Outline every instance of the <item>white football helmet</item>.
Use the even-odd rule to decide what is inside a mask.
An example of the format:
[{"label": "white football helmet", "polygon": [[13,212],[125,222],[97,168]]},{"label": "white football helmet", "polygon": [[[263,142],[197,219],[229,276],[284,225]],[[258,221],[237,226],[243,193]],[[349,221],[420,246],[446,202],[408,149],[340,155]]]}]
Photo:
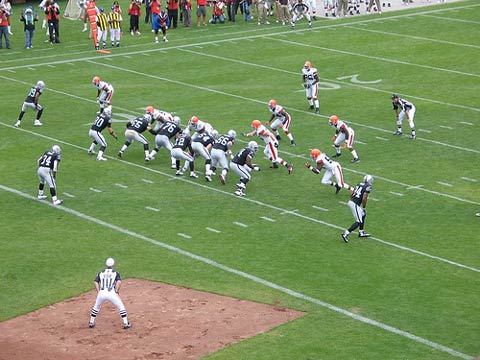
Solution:
[{"label": "white football helmet", "polygon": [[365,184],[369,185],[373,185],[374,179],[375,178],[371,175],[365,175],[363,181]]},{"label": "white football helmet", "polygon": [[51,149],[52,152],[58,155],[62,154],[61,153],[61,149],[60,146],[56,145],[53,145]]},{"label": "white football helmet", "polygon": [[39,89],[44,89],[45,85],[45,83],[43,81],[39,80],[36,85],[36,87],[41,88]]},{"label": "white football helmet", "polygon": [[228,131],[227,135],[233,138],[234,140],[236,137],[236,131],[232,129]]},{"label": "white football helmet", "polygon": [[175,116],[173,117],[173,121],[176,125],[180,125],[181,121],[180,117],[179,116]]},{"label": "white football helmet", "polygon": [[111,106],[108,106],[103,109],[103,114],[108,117],[111,117],[112,113],[112,111]]},{"label": "white football helmet", "polygon": [[258,145],[256,141],[250,141],[248,144],[248,148],[253,151],[256,152],[258,149]]}]

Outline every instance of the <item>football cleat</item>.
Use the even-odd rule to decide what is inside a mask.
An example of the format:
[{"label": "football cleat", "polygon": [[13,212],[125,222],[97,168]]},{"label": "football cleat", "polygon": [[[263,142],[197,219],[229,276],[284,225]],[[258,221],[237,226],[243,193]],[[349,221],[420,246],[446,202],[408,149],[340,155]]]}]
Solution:
[{"label": "football cleat", "polygon": [[107,158],[101,157],[97,157],[96,160],[99,161],[107,161]]},{"label": "football cleat", "polygon": [[36,126],[43,126],[43,123],[40,122],[40,120],[35,120],[33,125]]},{"label": "football cleat", "polygon": [[290,146],[295,147],[296,146],[296,142],[293,140],[291,140]]},{"label": "football cleat", "polygon": [[315,113],[319,114],[320,113],[320,109],[318,108],[316,108],[315,111]]},{"label": "football cleat", "polygon": [[123,326],[124,329],[128,329],[132,327],[131,323],[124,324],[124,328]]},{"label": "football cleat", "polygon": [[43,200],[47,198],[47,196],[45,195],[39,195],[36,197],[40,200]]},{"label": "football cleat", "polygon": [[88,153],[90,155],[96,154],[95,153],[95,151],[94,150],[90,150],[89,148]]},{"label": "football cleat", "polygon": [[145,157],[145,162],[150,162],[151,158],[148,156]]},{"label": "football cleat", "polygon": [[341,236],[344,242],[346,243],[350,242],[348,240],[348,235],[346,233],[342,233]]},{"label": "football cleat", "polygon": [[336,191],[335,194],[338,194],[340,192],[341,188],[342,187],[337,184],[335,184]]},{"label": "football cleat", "polygon": [[337,158],[341,157],[342,154],[341,153],[337,153],[331,156],[333,158]]},{"label": "football cleat", "polygon": [[121,152],[120,150],[117,154],[118,157],[121,158],[122,158],[123,154],[122,150]]},{"label": "football cleat", "polygon": [[177,170],[175,175],[178,176],[182,176],[184,174],[181,170]]},{"label": "football cleat", "polygon": [[242,190],[238,189],[233,193],[236,195],[240,197],[244,197],[245,195],[245,194]]},{"label": "football cleat", "polygon": [[276,138],[277,140],[281,140],[281,136],[280,135],[276,135]]},{"label": "football cleat", "polygon": [[312,110],[314,110],[314,105],[310,105],[309,109]]},{"label": "football cleat", "polygon": [[269,167],[274,169],[278,168],[278,163],[271,163],[273,164]]},{"label": "football cleat", "polygon": [[213,181],[212,180],[211,176],[209,175],[205,175],[205,179],[209,182]]},{"label": "football cleat", "polygon": [[94,328],[95,327],[95,323],[90,322],[88,326],[90,327],[88,328]]},{"label": "football cleat", "polygon": [[364,232],[359,232],[358,237],[363,238],[367,238],[371,236],[372,235]]},{"label": "football cleat", "polygon": [[416,135],[412,134],[410,137],[410,139],[416,139]]},{"label": "football cleat", "polygon": [[222,174],[220,174],[219,177],[220,182],[223,186],[224,185],[226,184],[226,180],[224,175]]},{"label": "football cleat", "polygon": [[198,176],[195,172],[191,172],[189,176],[191,177],[189,178],[198,178]]},{"label": "football cleat", "polygon": [[13,125],[18,128],[20,126],[21,122],[20,120],[16,120],[18,121]]},{"label": "football cleat", "polygon": [[398,130],[394,133],[392,134],[394,135],[403,135],[403,132],[399,130]]},{"label": "football cleat", "polygon": [[58,199],[54,201],[53,204],[56,205],[61,205],[63,202],[63,200]]},{"label": "football cleat", "polygon": [[176,164],[172,163],[174,164],[171,164],[171,169],[176,169]]},{"label": "football cleat", "polygon": [[356,163],[360,162],[360,159],[358,157],[353,159],[352,158],[351,163]]},{"label": "football cleat", "polygon": [[240,182],[235,185],[240,189],[245,189],[246,187],[244,183]]}]

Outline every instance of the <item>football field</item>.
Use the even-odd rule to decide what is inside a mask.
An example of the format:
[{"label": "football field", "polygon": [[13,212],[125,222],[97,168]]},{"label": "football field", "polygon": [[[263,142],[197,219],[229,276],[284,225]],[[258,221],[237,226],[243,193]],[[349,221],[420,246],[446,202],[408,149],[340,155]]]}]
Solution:
[{"label": "football field", "polygon": [[[0,51],[1,118],[0,122],[0,322],[92,290],[92,279],[107,257],[114,257],[122,277],[147,279],[262,303],[279,305],[306,312],[303,317],[210,355],[207,359],[379,359],[473,359],[480,356],[480,216],[480,128],[480,3],[469,0],[367,16],[314,20],[312,30],[304,19],[297,22],[296,31],[274,22],[268,26],[242,22],[169,30],[167,43],[154,44],[153,35],[142,22],[142,35],[131,37],[126,30],[119,48],[107,48],[109,53],[97,53],[79,21],[61,20],[61,44],[43,44],[44,34],[39,23],[33,50],[21,49],[24,37],[16,18],[11,52]],[[270,161],[263,157],[263,141],[254,159],[262,171],[253,172],[244,197],[234,196],[239,177],[231,170],[223,186],[216,175],[211,183],[204,179],[204,160],[194,162],[199,179],[176,175],[163,148],[152,162],[145,162],[142,145],[134,142],[119,160],[117,153],[124,142],[125,124],[151,105],[180,117],[184,127],[193,114],[212,125],[222,134],[233,128],[238,135],[232,152],[237,153],[251,141],[239,134],[251,131],[251,120],[269,121],[268,101],[273,98],[293,116],[290,128],[298,146],[292,148],[283,132],[278,155],[295,166],[289,175],[285,167],[270,169]],[[373,236],[361,239],[353,232],[347,245],[339,235],[354,222],[348,203],[350,192],[321,184],[323,173],[315,175],[304,166],[313,147],[331,156],[335,153],[328,117],[335,114],[353,128],[360,162],[353,164],[346,148],[339,159],[346,183],[355,186],[368,173],[376,179],[367,206],[366,231]],[[86,153],[92,139],[87,136],[98,106],[91,80],[95,75],[114,85],[113,128],[118,134],[118,142],[103,131],[108,143],[105,163]],[[65,203],[53,207],[50,199],[37,201],[37,159],[55,143],[63,149],[57,178],[58,194]],[[34,113],[27,110],[20,128],[13,127],[28,90],[39,80],[44,80],[42,127],[33,127]],[[409,139],[410,129],[405,119],[402,136],[393,136],[397,128],[391,101],[392,92],[416,105],[416,139]],[[301,68],[310,60],[320,76],[320,115],[309,109],[302,83]],[[155,137],[146,133],[152,149]]]}]

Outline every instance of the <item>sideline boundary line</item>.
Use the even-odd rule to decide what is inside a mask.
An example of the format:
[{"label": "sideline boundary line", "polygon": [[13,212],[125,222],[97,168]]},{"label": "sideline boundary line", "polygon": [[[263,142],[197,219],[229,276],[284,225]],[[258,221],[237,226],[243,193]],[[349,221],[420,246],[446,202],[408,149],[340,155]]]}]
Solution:
[{"label": "sideline boundary line", "polygon": [[[394,334],[399,335],[416,342],[427,346],[435,350],[447,353],[456,357],[468,360],[473,360],[473,356],[470,356],[445,346],[415,335],[406,331],[394,327],[383,323],[351,312],[331,304],[303,294],[248,273],[232,268],[212,260],[156,240],[119,226],[112,224],[75,210],[62,206],[56,206],[48,202],[40,202],[42,203],[82,219],[113,230],[163,248],[178,254],[206,264],[229,273],[239,276],[291,296],[320,306],[358,321],[381,329]],[[0,189],[30,200],[39,201],[33,196],[0,184]]]}]

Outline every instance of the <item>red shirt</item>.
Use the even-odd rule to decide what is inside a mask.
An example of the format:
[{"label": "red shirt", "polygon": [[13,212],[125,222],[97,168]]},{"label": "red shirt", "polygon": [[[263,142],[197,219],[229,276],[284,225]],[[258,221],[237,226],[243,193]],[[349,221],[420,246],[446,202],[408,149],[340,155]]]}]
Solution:
[{"label": "red shirt", "polygon": [[153,0],[151,4],[151,13],[154,14],[160,14],[161,8],[161,3],[162,2]]},{"label": "red shirt", "polygon": [[207,2],[207,0],[197,0],[197,5],[200,6],[206,6]]},{"label": "red shirt", "polygon": [[178,0],[169,0],[168,3],[168,9],[171,10],[177,10],[178,8]]}]

